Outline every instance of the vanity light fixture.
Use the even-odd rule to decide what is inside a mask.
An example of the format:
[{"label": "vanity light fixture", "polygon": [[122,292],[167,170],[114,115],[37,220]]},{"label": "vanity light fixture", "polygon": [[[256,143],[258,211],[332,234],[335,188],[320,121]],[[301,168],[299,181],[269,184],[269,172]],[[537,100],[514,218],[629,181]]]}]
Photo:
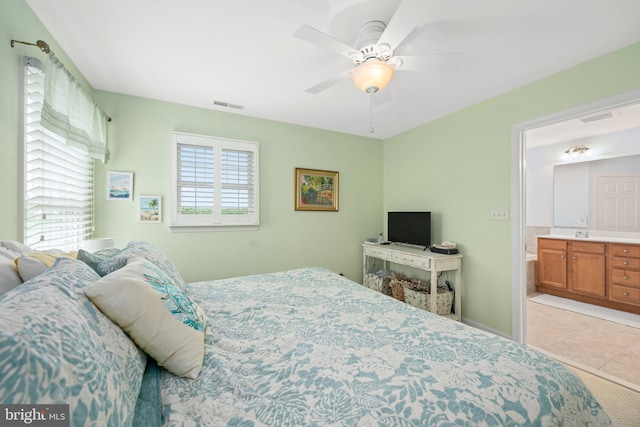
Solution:
[{"label": "vanity light fixture", "polygon": [[566,151],[565,149],[564,153],[566,156],[570,156],[572,157],[580,155],[585,154],[590,148],[584,145],[576,145],[569,147]]}]

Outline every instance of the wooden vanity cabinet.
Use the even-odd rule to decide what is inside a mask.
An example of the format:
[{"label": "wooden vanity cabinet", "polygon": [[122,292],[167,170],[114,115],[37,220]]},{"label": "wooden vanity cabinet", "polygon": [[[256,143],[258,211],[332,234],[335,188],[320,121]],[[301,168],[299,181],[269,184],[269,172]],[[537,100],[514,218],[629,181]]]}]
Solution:
[{"label": "wooden vanity cabinet", "polygon": [[568,241],[568,269],[569,273],[568,282],[568,287],[571,291],[579,293],[601,297],[606,297],[606,243],[597,242]]},{"label": "wooden vanity cabinet", "polygon": [[640,314],[640,245],[579,240],[538,238],[537,291],[588,303]]}]

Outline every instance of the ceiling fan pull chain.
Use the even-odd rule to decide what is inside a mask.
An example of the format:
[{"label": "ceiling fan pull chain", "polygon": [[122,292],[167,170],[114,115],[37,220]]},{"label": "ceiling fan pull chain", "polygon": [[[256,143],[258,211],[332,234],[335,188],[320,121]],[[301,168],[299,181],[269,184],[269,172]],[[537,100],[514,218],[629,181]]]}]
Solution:
[{"label": "ceiling fan pull chain", "polygon": [[373,134],[375,132],[374,123],[373,108],[374,110],[374,93],[375,92],[371,91],[369,92],[370,96],[370,124],[369,133]]}]

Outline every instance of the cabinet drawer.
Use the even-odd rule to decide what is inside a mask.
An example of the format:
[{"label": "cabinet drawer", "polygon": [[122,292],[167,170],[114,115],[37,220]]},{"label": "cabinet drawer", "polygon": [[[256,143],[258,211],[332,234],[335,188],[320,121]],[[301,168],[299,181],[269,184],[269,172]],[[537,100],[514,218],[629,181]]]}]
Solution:
[{"label": "cabinet drawer", "polygon": [[400,264],[422,268],[430,269],[430,261],[429,259],[404,253],[394,253],[392,257],[392,262],[396,262]]},{"label": "cabinet drawer", "polygon": [[640,259],[629,258],[617,257],[611,257],[611,268],[629,269],[640,270]]},{"label": "cabinet drawer", "polygon": [[365,255],[381,259],[385,259],[390,260],[391,256],[388,250],[373,246],[369,247],[365,247]]},{"label": "cabinet drawer", "polygon": [[589,253],[600,254],[605,254],[605,249],[606,245],[605,243],[585,242],[572,241],[570,244],[571,250],[575,252]]},{"label": "cabinet drawer", "polygon": [[540,248],[551,249],[566,250],[567,248],[567,241],[565,240],[553,239],[547,239],[539,238],[538,241],[538,247]]},{"label": "cabinet drawer", "polygon": [[614,285],[612,285],[611,290],[610,299],[616,301],[635,304],[640,304],[640,289]]},{"label": "cabinet drawer", "polygon": [[441,259],[443,258],[438,258],[433,260],[431,267],[437,269],[437,271],[442,271],[455,270],[461,268],[461,262],[460,258],[449,258]]},{"label": "cabinet drawer", "polygon": [[636,245],[615,244],[611,244],[611,253],[613,256],[630,257],[640,257],[640,246]]},{"label": "cabinet drawer", "polygon": [[615,284],[629,286],[640,287],[640,272],[620,269],[612,269],[612,282]]}]

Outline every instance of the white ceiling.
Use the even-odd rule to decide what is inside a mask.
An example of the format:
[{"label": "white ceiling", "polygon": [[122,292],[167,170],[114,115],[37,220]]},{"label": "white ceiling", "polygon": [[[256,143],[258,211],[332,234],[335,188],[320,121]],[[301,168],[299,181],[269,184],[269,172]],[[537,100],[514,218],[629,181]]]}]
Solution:
[{"label": "white ceiling", "polygon": [[618,107],[612,108],[587,114],[574,118],[546,125],[542,127],[527,130],[526,135],[526,143],[527,149],[594,136],[607,134],[629,129],[640,127],[640,102]]},{"label": "white ceiling", "polygon": [[[357,90],[348,79],[318,94],[306,93],[306,89],[351,68],[350,60],[333,52],[294,37],[293,33],[304,23],[318,29],[351,46],[362,24],[372,20],[388,22],[401,1],[397,0],[84,0],[25,0],[93,87],[102,90],[383,139],[609,52],[640,41],[640,0],[411,0],[417,27],[396,50],[395,54],[464,53],[463,62],[454,73],[398,71],[373,110],[375,133],[369,134],[370,111],[368,95]],[[214,106],[214,100],[242,105],[243,111]]]}]

